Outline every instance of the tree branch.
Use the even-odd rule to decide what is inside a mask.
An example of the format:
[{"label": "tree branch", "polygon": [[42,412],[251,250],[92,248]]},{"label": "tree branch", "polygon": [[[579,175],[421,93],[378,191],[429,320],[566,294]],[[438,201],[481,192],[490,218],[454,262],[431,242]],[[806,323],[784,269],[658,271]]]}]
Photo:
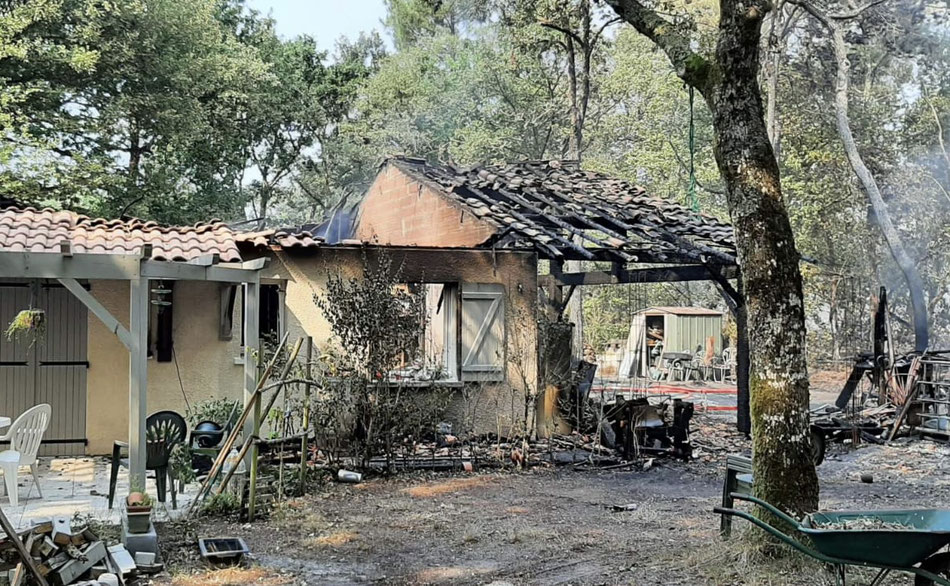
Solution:
[{"label": "tree branch", "polygon": [[610,19],[609,19],[600,26],[594,33],[591,37],[590,46],[591,51],[598,41],[599,38],[605,30],[609,26],[622,21],[620,16]]},{"label": "tree branch", "polygon": [[609,5],[627,22],[639,32],[655,43],[668,57],[679,77],[702,93],[705,89],[712,63],[692,50],[689,37],[678,32],[673,24],[662,18],[653,10],[647,7],[638,0],[606,0]]},{"label": "tree branch", "polygon": [[557,31],[571,38],[581,46],[587,45],[578,34],[572,30],[549,21],[539,21],[539,23],[542,27]]},{"label": "tree branch", "polygon": [[866,4],[857,8],[845,12],[841,12],[827,15],[829,18],[835,20],[846,20],[858,17],[864,12],[887,1],[888,0],[872,0]]}]

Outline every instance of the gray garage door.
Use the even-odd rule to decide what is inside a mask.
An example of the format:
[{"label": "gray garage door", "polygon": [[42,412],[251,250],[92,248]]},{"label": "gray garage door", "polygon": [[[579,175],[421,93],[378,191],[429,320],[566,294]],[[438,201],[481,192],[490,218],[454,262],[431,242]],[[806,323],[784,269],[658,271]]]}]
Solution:
[{"label": "gray garage door", "polygon": [[[14,419],[33,404],[48,403],[52,408],[52,419],[39,454],[46,455],[81,455],[85,453],[87,350],[87,314],[85,306],[64,288],[56,285],[35,286],[34,306],[46,310],[46,332],[33,343],[28,339],[8,340],[5,334],[0,333],[0,414]],[[5,331],[10,322],[18,312],[30,306],[31,286],[26,283],[0,283],[0,327]]]}]

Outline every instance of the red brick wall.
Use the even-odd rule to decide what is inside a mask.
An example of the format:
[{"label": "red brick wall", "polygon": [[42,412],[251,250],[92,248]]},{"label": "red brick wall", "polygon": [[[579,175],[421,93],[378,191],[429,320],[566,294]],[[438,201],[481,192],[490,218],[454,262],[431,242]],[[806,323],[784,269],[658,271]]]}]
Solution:
[{"label": "red brick wall", "polygon": [[429,187],[409,177],[393,165],[386,165],[377,176],[363,201],[355,236],[361,240],[395,245],[449,247],[473,247],[479,245],[495,233],[496,228],[437,193]]}]

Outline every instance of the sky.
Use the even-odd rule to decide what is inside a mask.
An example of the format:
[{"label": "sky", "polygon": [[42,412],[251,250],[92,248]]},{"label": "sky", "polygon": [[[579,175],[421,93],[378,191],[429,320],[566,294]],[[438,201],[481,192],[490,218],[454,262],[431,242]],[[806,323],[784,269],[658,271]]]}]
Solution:
[{"label": "sky", "polygon": [[361,31],[377,30],[389,42],[388,36],[384,34],[381,21],[385,16],[384,0],[247,0],[247,6],[266,14],[270,14],[275,20],[278,34],[288,39],[305,33],[313,36],[321,49],[332,52],[338,39],[343,36],[353,39],[357,37]]}]

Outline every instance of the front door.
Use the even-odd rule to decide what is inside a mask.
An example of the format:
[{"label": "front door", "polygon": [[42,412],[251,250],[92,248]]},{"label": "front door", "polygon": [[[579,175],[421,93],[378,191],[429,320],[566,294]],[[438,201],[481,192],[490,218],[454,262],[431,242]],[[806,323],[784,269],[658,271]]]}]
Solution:
[{"label": "front door", "polygon": [[[87,357],[87,311],[84,305],[63,287],[52,284],[33,286],[28,283],[15,283],[3,282],[0,286],[0,387],[0,415],[14,419],[31,406],[46,402],[52,406],[52,417],[39,453],[43,455],[83,455],[86,447],[86,379],[88,366]],[[7,338],[5,331],[18,312],[31,307],[45,310],[45,330],[35,337]],[[7,429],[0,429],[0,434],[5,433]]]}]

